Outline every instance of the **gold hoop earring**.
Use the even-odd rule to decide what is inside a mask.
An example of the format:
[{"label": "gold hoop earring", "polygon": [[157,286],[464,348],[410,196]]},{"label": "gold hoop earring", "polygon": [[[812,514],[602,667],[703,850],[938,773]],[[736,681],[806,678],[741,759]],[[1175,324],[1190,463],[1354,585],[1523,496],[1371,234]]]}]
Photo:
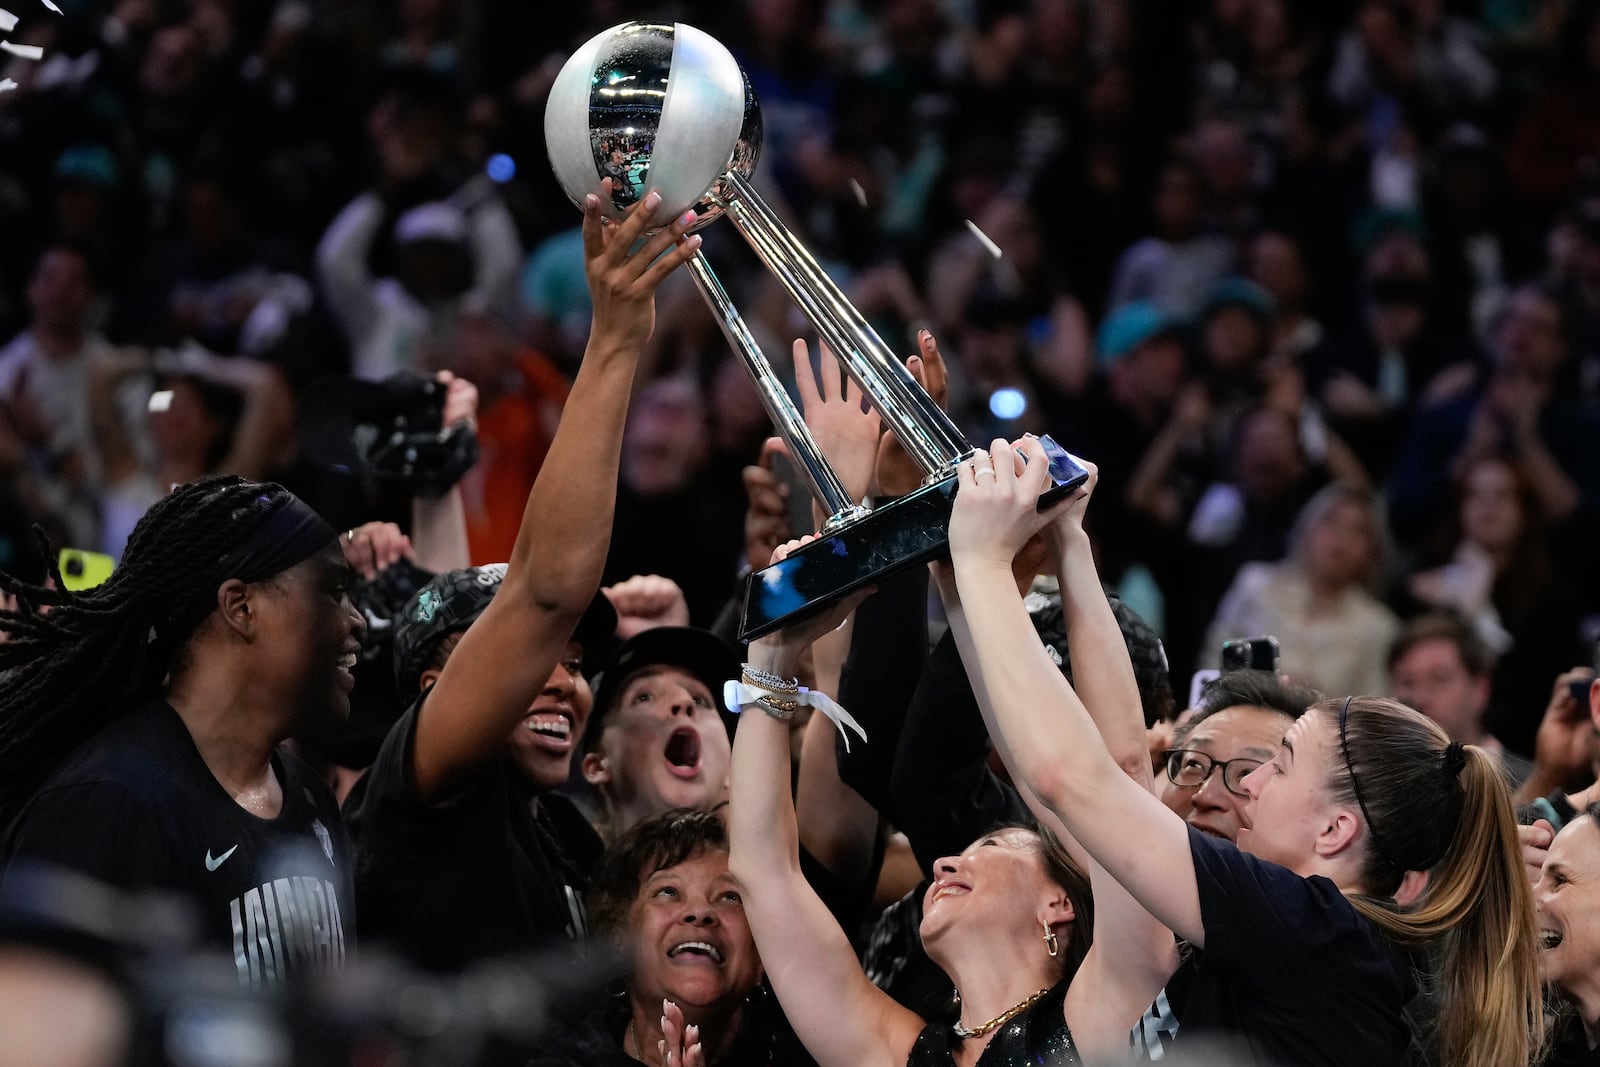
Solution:
[{"label": "gold hoop earring", "polygon": [[1047,921],[1041,920],[1044,931],[1042,939],[1047,950],[1048,955],[1052,958],[1057,957],[1059,950],[1059,945],[1057,937]]}]

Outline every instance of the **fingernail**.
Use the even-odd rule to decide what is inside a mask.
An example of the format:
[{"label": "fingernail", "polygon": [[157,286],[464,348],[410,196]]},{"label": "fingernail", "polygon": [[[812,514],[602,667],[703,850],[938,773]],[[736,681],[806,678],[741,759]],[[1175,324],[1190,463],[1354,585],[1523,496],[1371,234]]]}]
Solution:
[{"label": "fingernail", "polygon": [[652,211],[659,206],[661,199],[659,192],[653,190],[647,194],[644,200],[644,206],[647,211]]},{"label": "fingernail", "polygon": [[584,198],[584,204],[585,210],[597,210],[600,205],[600,200],[595,194],[586,194]]},{"label": "fingernail", "polygon": [[686,243],[689,248],[694,249],[698,249],[702,243],[702,237],[698,234],[690,236]]},{"label": "fingernail", "polygon": [[685,212],[679,219],[680,224],[686,227],[690,225],[696,220],[697,216],[696,212],[692,209]]}]

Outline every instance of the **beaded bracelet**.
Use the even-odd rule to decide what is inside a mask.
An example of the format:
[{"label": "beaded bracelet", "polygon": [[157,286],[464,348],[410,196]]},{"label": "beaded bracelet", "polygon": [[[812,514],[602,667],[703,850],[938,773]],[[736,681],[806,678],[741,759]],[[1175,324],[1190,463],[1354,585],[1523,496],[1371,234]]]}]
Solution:
[{"label": "beaded bracelet", "polygon": [[745,662],[742,667],[743,681],[748,685],[778,693],[791,694],[800,692],[797,679],[786,679]]},{"label": "beaded bracelet", "polygon": [[844,737],[847,751],[849,747],[849,731],[854,731],[863,741],[867,737],[859,724],[840,706],[825,694],[788,682],[793,690],[776,693],[766,686],[754,684],[748,678],[744,681],[729,680],[724,687],[724,703],[728,710],[736,714],[749,707],[758,707],[774,719],[785,721],[792,719],[800,708],[809,707],[821,712],[834,723]]}]

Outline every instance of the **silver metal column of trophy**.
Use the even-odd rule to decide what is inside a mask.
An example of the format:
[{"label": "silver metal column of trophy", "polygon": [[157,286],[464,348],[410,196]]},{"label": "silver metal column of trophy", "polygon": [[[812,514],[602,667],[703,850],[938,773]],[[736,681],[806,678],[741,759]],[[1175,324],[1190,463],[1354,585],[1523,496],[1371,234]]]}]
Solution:
[{"label": "silver metal column of trophy", "polygon": [[[745,590],[740,638],[757,638],[860,587],[933,557],[944,549],[958,465],[974,451],[959,431],[750,184],[763,132],[759,108],[744,73],[726,47],[688,24],[632,22],[601,32],[571,55],[553,84],[545,116],[546,141],[554,172],[573,203],[600,192],[603,178],[613,179],[606,215],[618,219],[651,188],[663,197],[650,226],[657,230],[693,207],[699,228],[725,213],[804,314],[927,477],[921,489],[869,511],[851,498],[815,442],[791,399],[702,253],[688,262],[692,275],[734,350],[754,380],[765,407],[828,517],[818,538],[783,561],[753,573]],[[1041,500],[1041,508],[1087,479],[1084,468],[1047,436],[1042,438],[1055,484]]]}]

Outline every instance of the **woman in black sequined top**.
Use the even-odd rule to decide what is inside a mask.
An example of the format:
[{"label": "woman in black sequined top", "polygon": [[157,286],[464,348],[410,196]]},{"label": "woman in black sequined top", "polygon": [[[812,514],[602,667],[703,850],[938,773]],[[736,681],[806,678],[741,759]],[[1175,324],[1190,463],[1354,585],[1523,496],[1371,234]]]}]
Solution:
[{"label": "woman in black sequined top", "polygon": [[[958,854],[937,861],[920,931],[928,955],[952,978],[962,1002],[958,1025],[929,1024],[869,983],[846,937],[801,874],[795,813],[789,790],[787,725],[755,703],[745,705],[734,748],[730,811],[731,869],[743,888],[745,911],[774,991],[797,1035],[821,1067],[1020,1067],[1024,1064],[1069,1064],[1127,1054],[1129,1032],[1176,963],[1171,936],[1117,887],[1068,857],[1051,832],[1014,827],[987,834]],[[1108,610],[1074,631],[1105,687],[1108,743],[1128,756],[1127,766],[1149,777],[1142,712],[1117,621]],[[751,644],[750,666],[788,678],[811,639],[837,626],[852,602]],[[1104,939],[1118,958],[1113,968],[1091,943]],[[1129,966],[1129,960],[1152,961],[1148,967]]]}]

